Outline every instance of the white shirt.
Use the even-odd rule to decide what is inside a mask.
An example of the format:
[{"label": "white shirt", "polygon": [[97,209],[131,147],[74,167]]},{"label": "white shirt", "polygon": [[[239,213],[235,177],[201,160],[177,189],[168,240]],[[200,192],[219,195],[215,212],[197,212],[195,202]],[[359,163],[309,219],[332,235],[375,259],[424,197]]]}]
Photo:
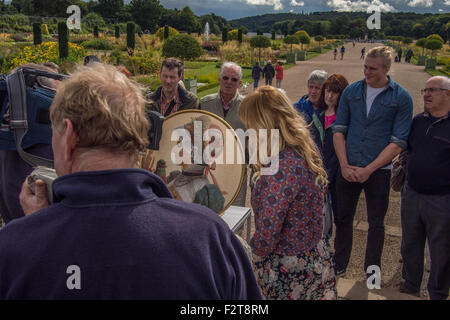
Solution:
[{"label": "white shirt", "polygon": [[[366,103],[367,111],[366,115],[368,116],[374,100],[386,87],[378,88],[374,88],[368,85],[367,86],[367,90]],[[380,169],[389,169],[389,171],[392,167],[392,164],[389,164],[385,166]]]},{"label": "white shirt", "polygon": [[367,90],[366,103],[367,111],[366,115],[368,116],[374,100],[386,87],[378,88],[374,88],[368,85],[367,86]]}]

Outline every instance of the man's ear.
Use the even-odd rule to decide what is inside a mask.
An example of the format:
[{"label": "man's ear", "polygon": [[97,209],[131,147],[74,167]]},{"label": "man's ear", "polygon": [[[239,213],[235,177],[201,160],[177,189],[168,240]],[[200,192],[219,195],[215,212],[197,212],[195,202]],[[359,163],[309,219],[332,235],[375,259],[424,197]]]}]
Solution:
[{"label": "man's ear", "polygon": [[67,119],[64,119],[64,134],[63,132],[62,137],[64,144],[64,160],[69,161],[71,161],[73,156],[74,150],[75,150],[79,140],[79,138],[77,134],[74,130],[73,124],[72,124],[71,120]]}]

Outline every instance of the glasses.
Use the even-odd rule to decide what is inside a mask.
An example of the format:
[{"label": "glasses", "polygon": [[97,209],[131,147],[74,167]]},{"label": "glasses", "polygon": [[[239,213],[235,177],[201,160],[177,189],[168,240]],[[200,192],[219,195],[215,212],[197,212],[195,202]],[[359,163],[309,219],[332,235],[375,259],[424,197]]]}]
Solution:
[{"label": "glasses", "polygon": [[[225,81],[227,81],[231,78],[227,76],[223,76],[222,79]],[[231,80],[231,81],[236,82],[240,80],[237,78],[232,77]]]},{"label": "glasses", "polygon": [[428,92],[431,94],[437,91],[446,91],[449,89],[439,88],[432,88],[434,87],[430,88],[421,89],[421,91],[420,91],[422,95],[423,95]]}]

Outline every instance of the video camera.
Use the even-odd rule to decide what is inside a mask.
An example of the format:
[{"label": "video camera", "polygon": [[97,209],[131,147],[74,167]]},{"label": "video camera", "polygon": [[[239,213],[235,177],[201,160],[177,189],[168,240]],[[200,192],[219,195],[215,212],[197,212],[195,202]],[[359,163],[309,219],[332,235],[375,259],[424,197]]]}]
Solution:
[{"label": "video camera", "polygon": [[[35,169],[30,175],[28,179],[32,187],[37,179],[43,179],[47,185],[47,190],[51,190],[51,184],[57,176],[53,169],[53,160],[36,156],[25,151],[29,147],[40,144],[52,145],[52,133],[50,119],[50,107],[56,93],[55,89],[45,85],[43,78],[59,80],[66,79],[66,75],[57,74],[26,67],[20,67],[9,75],[0,75],[0,149],[7,150],[16,150],[24,161]],[[150,110],[146,115],[151,125],[148,133],[149,143],[148,149],[158,150],[162,133],[163,115]]]}]

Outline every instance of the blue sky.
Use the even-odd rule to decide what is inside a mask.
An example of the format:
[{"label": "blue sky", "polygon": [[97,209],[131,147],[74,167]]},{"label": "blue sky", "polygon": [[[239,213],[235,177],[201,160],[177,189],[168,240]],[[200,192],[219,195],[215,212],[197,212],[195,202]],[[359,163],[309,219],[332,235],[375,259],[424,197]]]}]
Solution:
[{"label": "blue sky", "polygon": [[372,1],[366,0],[159,0],[164,7],[173,9],[176,8],[181,9],[187,5],[191,8],[196,15],[201,15],[211,13],[222,16],[229,20],[243,17],[259,15],[269,13],[291,12],[295,13],[321,11],[366,11],[370,5],[375,5],[380,7],[381,11],[428,13],[442,13],[450,11],[450,0],[376,0]]}]

